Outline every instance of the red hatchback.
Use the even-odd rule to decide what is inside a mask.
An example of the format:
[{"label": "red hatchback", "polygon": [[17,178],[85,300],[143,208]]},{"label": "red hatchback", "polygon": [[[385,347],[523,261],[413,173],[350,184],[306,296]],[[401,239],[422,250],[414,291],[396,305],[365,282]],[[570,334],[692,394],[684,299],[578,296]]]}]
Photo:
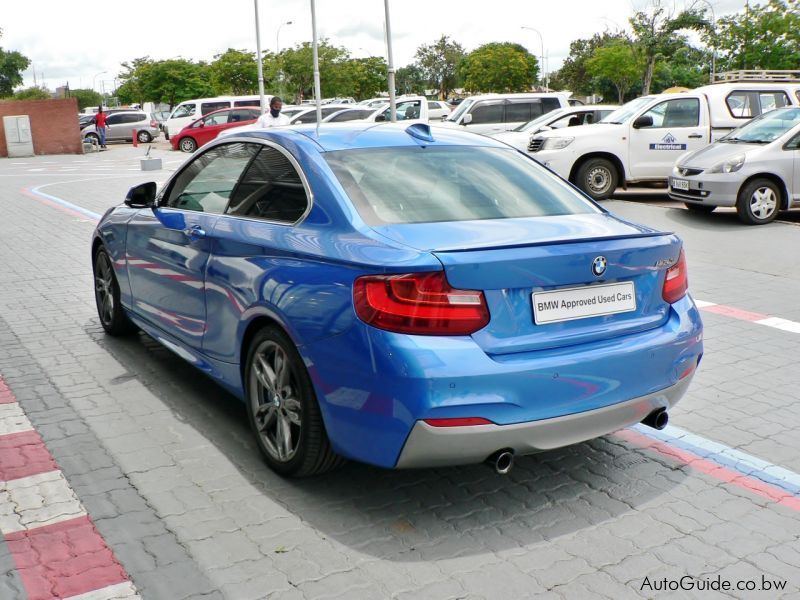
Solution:
[{"label": "red hatchback", "polygon": [[222,109],[210,113],[196,120],[185,127],[175,136],[171,137],[170,141],[173,149],[179,149],[185,152],[193,152],[199,147],[216,138],[220,132],[230,128],[253,123],[259,118],[260,112],[259,108],[240,107]]}]

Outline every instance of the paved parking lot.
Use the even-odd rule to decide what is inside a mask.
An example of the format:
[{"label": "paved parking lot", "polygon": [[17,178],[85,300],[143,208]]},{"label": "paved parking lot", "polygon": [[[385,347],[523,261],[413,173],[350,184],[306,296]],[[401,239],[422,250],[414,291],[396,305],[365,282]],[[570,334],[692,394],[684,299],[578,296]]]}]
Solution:
[{"label": "paved parking lot", "polygon": [[165,170],[143,173],[138,166],[145,149],[121,145],[97,154],[0,160],[0,524],[0,598],[105,598],[354,599],[695,598],[800,598],[800,373],[794,365],[800,353],[800,219],[796,212],[767,227],[741,227],[733,213],[691,214],[656,190],[623,192],[604,205],[621,216],[680,233],[686,243],[691,292],[703,310],[706,354],[688,394],[671,414],[672,426],[659,434],[639,426],[580,445],[519,459],[509,477],[501,477],[485,466],[398,472],[352,464],[321,477],[299,481],[282,479],[263,466],[251,438],[245,413],[238,401],[144,335],[123,340],[104,337],[94,309],[89,243],[96,216],[121,201],[130,185],[149,180],[161,182],[188,156],[157,147],[151,154],[163,158]]}]

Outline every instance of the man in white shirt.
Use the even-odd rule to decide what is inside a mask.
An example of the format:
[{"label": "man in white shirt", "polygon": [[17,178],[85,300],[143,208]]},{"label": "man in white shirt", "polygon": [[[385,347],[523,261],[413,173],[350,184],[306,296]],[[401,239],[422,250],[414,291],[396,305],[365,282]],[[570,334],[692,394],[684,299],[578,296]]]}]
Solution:
[{"label": "man in white shirt", "polygon": [[277,96],[273,96],[271,99],[269,104],[270,110],[259,117],[255,124],[256,127],[265,128],[287,125],[290,123],[290,119],[285,115],[281,114],[282,104],[281,98]]}]

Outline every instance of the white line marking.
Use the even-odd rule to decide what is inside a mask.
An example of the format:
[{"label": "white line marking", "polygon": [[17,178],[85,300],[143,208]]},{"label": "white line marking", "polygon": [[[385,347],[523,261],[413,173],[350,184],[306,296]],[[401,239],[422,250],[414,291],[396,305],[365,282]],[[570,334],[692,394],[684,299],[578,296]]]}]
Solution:
[{"label": "white line marking", "polygon": [[109,586],[96,590],[82,594],[65,598],[65,600],[141,600],[141,596],[138,595],[132,583],[130,581]]},{"label": "white line marking", "polygon": [[87,515],[77,497],[60,471],[51,471],[44,473],[0,483],[0,531],[5,534],[36,528]]},{"label": "white line marking", "polygon": [[0,435],[10,434],[33,430],[33,426],[17,402],[0,404]]}]

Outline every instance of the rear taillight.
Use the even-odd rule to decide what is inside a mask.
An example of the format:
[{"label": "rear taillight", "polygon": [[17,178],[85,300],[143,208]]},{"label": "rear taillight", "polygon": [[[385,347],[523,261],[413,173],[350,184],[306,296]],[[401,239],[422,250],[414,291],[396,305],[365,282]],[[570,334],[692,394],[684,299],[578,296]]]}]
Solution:
[{"label": "rear taillight", "polygon": [[158,128],[158,122],[154,119],[150,121],[150,127],[153,128]]},{"label": "rear taillight", "polygon": [[678,262],[667,270],[662,291],[662,296],[665,301],[671,304],[681,299],[686,293],[688,289],[688,277],[685,257],[683,249],[681,249]]},{"label": "rear taillight", "polygon": [[366,276],[356,279],[354,286],[354,302],[357,315],[369,325],[394,332],[427,335],[468,335],[486,326],[489,321],[489,313],[482,291],[454,289],[450,286],[443,271],[438,272],[380,276]]}]

